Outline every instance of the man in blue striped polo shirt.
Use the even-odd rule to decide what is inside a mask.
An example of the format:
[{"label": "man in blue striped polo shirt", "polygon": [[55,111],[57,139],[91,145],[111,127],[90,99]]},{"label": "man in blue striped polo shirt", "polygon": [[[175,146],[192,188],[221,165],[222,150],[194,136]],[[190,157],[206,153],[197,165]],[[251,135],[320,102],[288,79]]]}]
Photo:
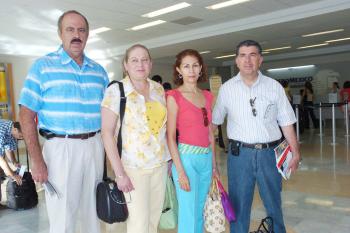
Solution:
[{"label": "man in blue striped polo shirt", "polygon": [[[58,33],[62,43],[58,50],[38,59],[31,68],[26,78],[20,97],[20,118],[23,134],[31,159],[33,180],[41,183],[50,182],[59,195],[53,197],[46,192],[46,202],[50,225],[50,233],[74,233],[77,217],[81,217],[81,230],[85,233],[100,233],[100,227],[96,212],[95,195],[97,183],[102,179],[103,169],[104,152],[100,134],[100,104],[102,100],[104,91],[108,84],[108,78],[104,69],[97,63],[85,56],[84,50],[89,34],[89,25],[87,19],[80,13],[76,11],[67,11],[58,19]],[[40,134],[46,139],[41,152],[35,119],[38,118],[38,126]]]}]

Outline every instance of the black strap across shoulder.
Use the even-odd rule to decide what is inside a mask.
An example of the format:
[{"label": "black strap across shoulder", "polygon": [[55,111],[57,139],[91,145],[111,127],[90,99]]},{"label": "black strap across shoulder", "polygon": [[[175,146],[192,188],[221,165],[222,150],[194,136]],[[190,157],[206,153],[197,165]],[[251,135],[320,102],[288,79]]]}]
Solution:
[{"label": "black strap across shoulder", "polygon": [[[124,117],[126,104],[126,100],[123,83],[119,81],[114,80],[108,84],[108,87],[116,83],[118,83],[120,92],[120,109],[119,113],[120,117],[120,126],[118,134],[117,143],[118,152],[121,158],[122,152],[122,138],[121,134],[122,128],[122,124]],[[103,178],[104,180],[107,179],[107,171],[106,160],[106,156],[105,154],[104,163],[104,167]]]}]

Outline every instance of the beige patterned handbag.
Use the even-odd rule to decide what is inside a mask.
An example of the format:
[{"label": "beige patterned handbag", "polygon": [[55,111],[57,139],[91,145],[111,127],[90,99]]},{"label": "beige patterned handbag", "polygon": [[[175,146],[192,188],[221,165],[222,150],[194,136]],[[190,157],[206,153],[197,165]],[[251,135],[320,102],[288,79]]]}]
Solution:
[{"label": "beige patterned handbag", "polygon": [[204,225],[207,232],[214,233],[220,233],[225,231],[225,216],[221,201],[221,199],[217,184],[216,179],[213,179],[209,193],[208,193],[204,209]]}]

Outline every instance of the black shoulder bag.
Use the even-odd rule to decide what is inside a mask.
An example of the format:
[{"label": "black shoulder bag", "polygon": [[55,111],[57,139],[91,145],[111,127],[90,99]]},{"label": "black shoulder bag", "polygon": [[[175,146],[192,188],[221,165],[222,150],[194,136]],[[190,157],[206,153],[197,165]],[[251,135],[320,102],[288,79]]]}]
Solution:
[{"label": "black shoulder bag", "polygon": [[[128,216],[128,211],[127,206],[123,192],[118,189],[117,185],[114,180],[107,177],[106,155],[104,161],[104,166],[103,181],[98,184],[96,192],[96,202],[97,214],[100,219],[105,222],[111,224],[117,222],[125,222]],[[120,81],[113,81],[107,86],[109,86],[115,83],[119,83],[120,95],[120,127],[118,135],[117,144],[119,154],[121,157],[122,149],[122,144],[121,129],[125,111],[126,101],[123,85]]]}]

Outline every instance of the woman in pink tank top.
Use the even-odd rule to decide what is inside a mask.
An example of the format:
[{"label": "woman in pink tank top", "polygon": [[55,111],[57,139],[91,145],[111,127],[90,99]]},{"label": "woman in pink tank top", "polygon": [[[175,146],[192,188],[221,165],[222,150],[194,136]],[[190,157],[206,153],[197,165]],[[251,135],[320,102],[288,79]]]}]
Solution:
[{"label": "woman in pink tank top", "polygon": [[[213,96],[209,91],[203,90],[197,87],[198,82],[203,82],[207,81],[207,76],[206,69],[201,56],[196,50],[187,49],[179,53],[176,57],[176,61],[174,65],[174,82],[178,87],[167,92],[167,108],[168,112],[167,129],[168,146],[173,160],[172,173],[174,178],[179,207],[178,226],[178,233],[203,233],[203,210],[213,175],[217,175],[215,157],[215,143],[211,121],[212,117]],[[176,142],[176,131],[178,131],[178,145]]]}]

